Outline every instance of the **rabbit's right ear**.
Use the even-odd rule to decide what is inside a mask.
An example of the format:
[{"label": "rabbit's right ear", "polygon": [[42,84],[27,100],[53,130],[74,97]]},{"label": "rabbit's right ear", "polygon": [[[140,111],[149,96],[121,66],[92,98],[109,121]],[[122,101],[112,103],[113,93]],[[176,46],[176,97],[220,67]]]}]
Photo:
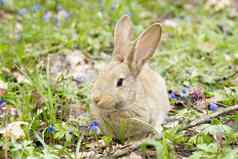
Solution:
[{"label": "rabbit's right ear", "polygon": [[161,27],[159,23],[155,23],[145,30],[139,37],[133,49],[133,53],[129,59],[128,62],[129,66],[134,74],[137,75],[138,75],[141,70],[143,66],[147,61],[154,53],[160,41],[161,35]]},{"label": "rabbit's right ear", "polygon": [[123,62],[129,53],[130,51],[130,44],[132,36],[132,23],[129,17],[130,16],[124,15],[126,16],[121,17],[117,23],[115,27],[114,34],[114,52],[113,57],[118,61]]}]

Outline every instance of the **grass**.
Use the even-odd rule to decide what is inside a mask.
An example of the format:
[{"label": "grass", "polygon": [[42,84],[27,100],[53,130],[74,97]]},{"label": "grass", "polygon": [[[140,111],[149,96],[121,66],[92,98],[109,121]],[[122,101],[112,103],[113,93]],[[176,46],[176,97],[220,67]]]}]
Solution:
[{"label": "grass", "polygon": [[[99,137],[92,134],[85,133],[80,126],[87,122],[87,115],[71,120],[66,118],[70,105],[77,104],[82,109],[88,110],[90,103],[90,91],[91,83],[85,83],[77,87],[71,78],[63,78],[56,84],[51,82],[49,69],[47,64],[43,63],[49,54],[61,54],[70,50],[80,49],[83,54],[93,59],[112,53],[113,28],[117,20],[124,14],[130,15],[135,26],[136,36],[147,26],[154,22],[161,21],[163,28],[162,40],[159,48],[151,61],[152,66],[165,78],[169,89],[181,96],[181,90],[185,88],[199,88],[205,98],[203,108],[198,104],[187,101],[189,97],[178,99],[185,103],[181,109],[178,105],[181,101],[172,98],[170,103],[176,106],[171,115],[190,121],[203,114],[192,107],[201,108],[203,112],[210,114],[212,112],[206,108],[209,102],[216,102],[226,107],[238,104],[238,86],[237,82],[238,62],[238,22],[238,12],[234,5],[226,6],[218,11],[212,7],[208,8],[207,1],[175,1],[169,0],[161,2],[140,0],[136,1],[91,0],[85,1],[78,0],[27,1],[6,0],[1,7],[0,14],[0,80],[8,85],[6,92],[0,99],[6,101],[6,109],[1,111],[0,126],[2,128],[15,121],[23,121],[29,124],[23,127],[25,137],[16,140],[2,136],[0,142],[0,158],[6,154],[12,158],[57,158],[61,157],[70,158],[76,158],[80,152],[89,151],[91,143],[103,139],[109,148],[114,142],[107,136]],[[163,158],[179,158],[184,157],[193,159],[202,158],[237,158],[238,154],[237,144],[238,136],[237,128],[238,118],[238,112],[233,113],[213,119],[209,124],[204,124],[199,127],[185,131],[178,131],[181,124],[165,129],[164,136],[161,140],[154,140],[144,144],[141,149],[145,157],[148,147],[154,147],[158,155],[162,153]],[[15,72],[22,73],[28,82],[17,82]],[[60,5],[69,15],[55,16]],[[52,16],[48,21],[46,15],[47,10],[51,12]],[[10,111],[17,111],[17,116]],[[36,4],[41,5],[38,9]]]}]

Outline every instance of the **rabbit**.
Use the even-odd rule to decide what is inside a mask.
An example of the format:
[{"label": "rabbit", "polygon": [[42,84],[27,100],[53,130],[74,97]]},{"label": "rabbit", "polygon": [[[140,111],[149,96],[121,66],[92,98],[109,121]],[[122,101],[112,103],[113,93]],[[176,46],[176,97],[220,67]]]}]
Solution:
[{"label": "rabbit", "polygon": [[132,42],[132,23],[128,15],[124,15],[116,24],[114,32],[114,50],[111,62],[105,66],[105,68],[100,72],[93,85],[91,95],[92,101],[91,110],[91,114],[93,117],[99,124],[103,132],[108,135],[111,135],[116,138],[121,138],[124,134],[124,138],[132,138],[136,136],[140,137],[151,132],[151,128],[160,134],[161,132],[161,125],[164,121],[170,108],[165,80],[156,72],[152,70],[146,62],[152,57],[159,43],[161,36],[161,27],[159,23],[156,23],[152,25],[143,32],[135,42]]}]

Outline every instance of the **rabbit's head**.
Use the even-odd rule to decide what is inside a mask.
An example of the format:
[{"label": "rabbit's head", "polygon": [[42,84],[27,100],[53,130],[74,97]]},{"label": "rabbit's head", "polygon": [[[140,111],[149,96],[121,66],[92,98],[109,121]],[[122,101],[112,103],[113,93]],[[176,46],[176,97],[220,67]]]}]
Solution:
[{"label": "rabbit's head", "polygon": [[114,33],[114,51],[112,60],[99,74],[94,84],[92,92],[92,98],[94,103],[99,109],[112,110],[120,110],[127,109],[126,107],[134,102],[136,94],[141,92],[137,92],[138,88],[143,86],[138,78],[138,76],[147,60],[152,56],[157,47],[160,40],[161,34],[161,29],[160,25],[156,23],[152,25],[144,31],[134,43],[132,43],[132,24],[128,16],[123,16],[116,25]]}]

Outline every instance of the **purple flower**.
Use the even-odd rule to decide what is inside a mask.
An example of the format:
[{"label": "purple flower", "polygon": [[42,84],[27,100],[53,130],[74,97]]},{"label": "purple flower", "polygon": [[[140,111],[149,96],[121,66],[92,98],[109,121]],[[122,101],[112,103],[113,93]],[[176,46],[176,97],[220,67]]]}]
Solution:
[{"label": "purple flower", "polygon": [[41,5],[37,3],[38,4],[36,4],[32,7],[32,11],[35,12],[37,12],[41,10]]},{"label": "purple flower", "polygon": [[21,9],[18,11],[19,15],[24,16],[28,13],[28,10],[26,8],[22,8],[24,9]]},{"label": "purple flower", "polygon": [[205,98],[202,91],[199,89],[196,89],[192,90],[190,94],[192,98],[192,101],[195,102],[201,101]]},{"label": "purple flower", "polygon": [[66,10],[62,10],[58,13],[61,18],[62,16],[64,20],[68,19],[70,15]]},{"label": "purple flower", "polygon": [[6,102],[5,101],[0,99],[0,108],[3,108],[6,104]]},{"label": "purple flower", "polygon": [[208,109],[214,112],[217,111],[218,107],[219,106],[215,103],[211,102],[208,106]]},{"label": "purple flower", "polygon": [[48,10],[47,13],[46,11],[43,17],[43,18],[45,22],[49,22],[52,15]]},{"label": "purple flower", "polygon": [[65,20],[69,18],[70,14],[61,6],[57,6],[57,14],[60,20],[62,18]]},{"label": "purple flower", "polygon": [[10,110],[10,114],[13,116],[17,116],[18,114],[16,108],[11,108]]},{"label": "purple flower", "polygon": [[93,121],[89,126],[89,131],[94,133],[99,134],[100,132],[99,124],[95,121]]},{"label": "purple flower", "polygon": [[50,125],[47,130],[49,131],[47,132],[51,134],[55,132],[55,129],[53,125]]},{"label": "purple flower", "polygon": [[169,92],[169,98],[172,99],[177,99],[177,96],[175,92],[174,91],[170,91],[172,92]]},{"label": "purple flower", "polygon": [[78,75],[73,79],[78,85],[81,84],[86,81],[86,78],[82,75]]}]

